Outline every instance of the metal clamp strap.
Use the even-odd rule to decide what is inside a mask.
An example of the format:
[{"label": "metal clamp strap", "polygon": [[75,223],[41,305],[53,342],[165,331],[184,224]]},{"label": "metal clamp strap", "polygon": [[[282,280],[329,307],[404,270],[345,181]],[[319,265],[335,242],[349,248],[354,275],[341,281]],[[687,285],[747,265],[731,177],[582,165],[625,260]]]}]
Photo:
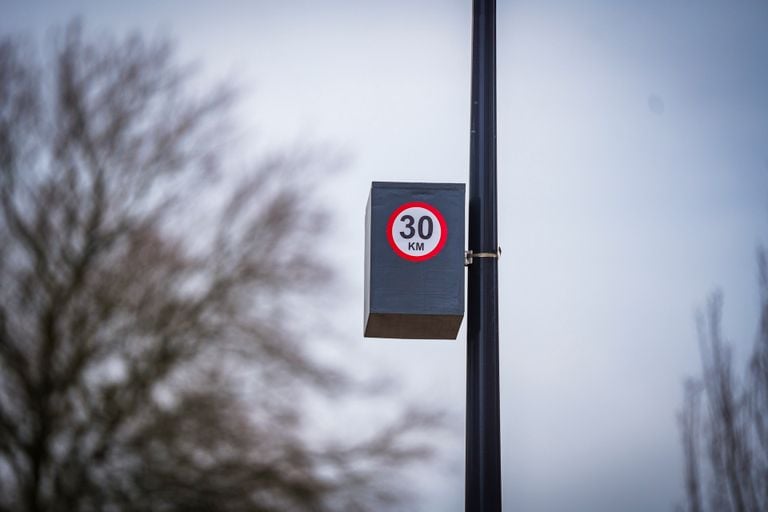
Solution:
[{"label": "metal clamp strap", "polygon": [[465,251],[465,266],[470,266],[473,262],[474,258],[490,258],[499,259],[502,252],[501,247],[497,247],[496,252],[474,252],[471,250]]}]

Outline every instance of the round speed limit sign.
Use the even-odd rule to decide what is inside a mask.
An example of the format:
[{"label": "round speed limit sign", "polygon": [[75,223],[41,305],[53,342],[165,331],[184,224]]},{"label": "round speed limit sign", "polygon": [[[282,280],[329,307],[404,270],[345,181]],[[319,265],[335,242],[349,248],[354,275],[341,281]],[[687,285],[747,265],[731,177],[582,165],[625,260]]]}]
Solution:
[{"label": "round speed limit sign", "polygon": [[409,202],[398,207],[391,215],[388,222],[387,231],[388,240],[392,248],[397,255],[410,261],[419,262],[432,258],[440,252],[445,244],[448,232],[444,217],[435,207],[423,202]]}]

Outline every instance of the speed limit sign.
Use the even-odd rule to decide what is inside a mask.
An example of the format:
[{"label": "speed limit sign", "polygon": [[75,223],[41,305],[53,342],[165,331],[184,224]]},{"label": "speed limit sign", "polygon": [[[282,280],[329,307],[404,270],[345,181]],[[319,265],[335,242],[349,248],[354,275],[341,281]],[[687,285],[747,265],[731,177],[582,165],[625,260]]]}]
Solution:
[{"label": "speed limit sign", "polygon": [[433,339],[456,339],[464,315],[465,271],[465,184],[451,183],[373,182],[366,207],[365,239],[364,336],[371,338]]},{"label": "speed limit sign", "polygon": [[417,262],[426,260],[435,256],[441,251],[445,244],[448,232],[446,221],[438,209],[431,205],[424,202],[408,202],[398,207],[390,216],[387,228],[387,233],[389,244],[398,256],[410,261]]}]

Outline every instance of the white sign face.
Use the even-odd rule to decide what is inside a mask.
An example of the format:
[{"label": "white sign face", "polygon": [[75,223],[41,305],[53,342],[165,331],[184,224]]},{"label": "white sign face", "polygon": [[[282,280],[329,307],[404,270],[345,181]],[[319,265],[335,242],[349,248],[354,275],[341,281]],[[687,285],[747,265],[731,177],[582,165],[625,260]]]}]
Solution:
[{"label": "white sign face", "polygon": [[387,234],[390,245],[396,254],[405,259],[416,262],[427,260],[437,255],[445,244],[447,237],[447,226],[442,214],[434,207],[424,202],[411,202],[402,205],[395,210],[390,217],[387,229]]}]

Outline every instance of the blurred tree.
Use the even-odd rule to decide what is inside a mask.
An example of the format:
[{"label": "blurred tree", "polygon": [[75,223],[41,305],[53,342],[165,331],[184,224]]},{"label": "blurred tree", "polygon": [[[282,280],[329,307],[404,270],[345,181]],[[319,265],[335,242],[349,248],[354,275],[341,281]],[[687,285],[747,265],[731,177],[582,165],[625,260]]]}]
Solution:
[{"label": "blurred tree", "polygon": [[768,510],[768,265],[765,252],[761,250],[759,257],[761,304],[761,322],[747,372],[742,376],[734,368],[731,348],[724,340],[721,327],[722,298],[718,292],[710,299],[706,313],[699,318],[699,335],[703,377],[686,382],[684,404],[679,419],[684,457],[686,502],[685,510],[692,512],[763,512]]},{"label": "blurred tree", "polygon": [[408,434],[439,422],[438,415],[413,410],[368,439],[352,443],[309,442],[301,398],[310,388],[333,398],[350,390],[351,378],[318,362],[300,341],[301,297],[327,282],[328,272],[307,248],[321,231],[324,219],[310,193],[319,174],[316,159],[308,152],[266,156],[238,184],[223,178],[227,117],[234,96],[225,89],[194,95],[191,69],[177,65],[171,45],[137,36],[88,40],[76,22],[57,38],[52,55],[42,63],[30,46],[8,38],[0,40],[0,453],[0,511],[168,511],[379,510],[399,501],[391,469],[429,455],[429,448]]}]

